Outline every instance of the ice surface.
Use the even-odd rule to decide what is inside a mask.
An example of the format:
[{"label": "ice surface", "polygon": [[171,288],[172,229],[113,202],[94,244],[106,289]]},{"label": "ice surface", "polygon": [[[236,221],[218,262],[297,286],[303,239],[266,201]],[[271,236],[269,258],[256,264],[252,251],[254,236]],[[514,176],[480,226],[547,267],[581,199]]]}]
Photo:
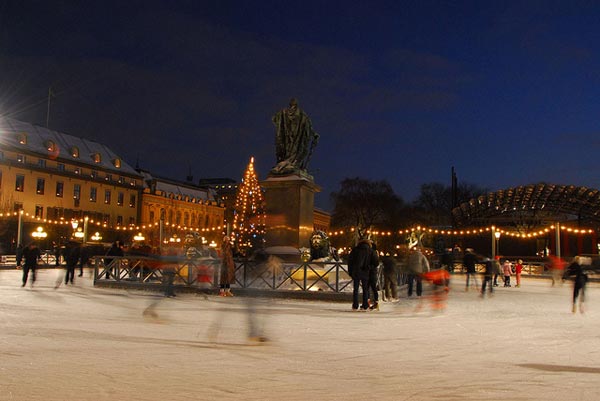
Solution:
[{"label": "ice surface", "polygon": [[397,303],[383,303],[380,312],[352,312],[348,303],[272,299],[259,305],[270,341],[259,346],[247,342],[246,299],[184,294],[161,300],[156,309],[158,318],[143,318],[142,311],[159,296],[150,292],[92,288],[90,276],[76,277],[76,285],[53,289],[58,271],[40,270],[35,287],[20,288],[20,270],[0,270],[0,400],[26,401],[175,400],[379,400],[600,400],[600,337],[598,285],[592,284],[588,290],[585,314],[571,314],[571,285],[552,288],[549,281],[524,278],[522,288],[498,288],[493,298],[481,299],[476,291],[465,292],[463,277],[454,277],[445,313],[433,312],[427,300],[401,298]]}]

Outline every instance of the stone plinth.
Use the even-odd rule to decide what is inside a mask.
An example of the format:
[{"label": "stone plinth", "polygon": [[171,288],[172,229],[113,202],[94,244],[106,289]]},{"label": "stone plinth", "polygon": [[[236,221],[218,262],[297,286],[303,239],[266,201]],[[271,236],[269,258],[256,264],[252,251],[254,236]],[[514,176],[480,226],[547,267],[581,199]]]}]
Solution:
[{"label": "stone plinth", "polygon": [[270,176],[260,184],[265,189],[266,217],[266,247],[279,246],[308,247],[313,228],[314,210],[314,194],[322,189],[308,178],[297,175],[287,175],[285,176]]}]

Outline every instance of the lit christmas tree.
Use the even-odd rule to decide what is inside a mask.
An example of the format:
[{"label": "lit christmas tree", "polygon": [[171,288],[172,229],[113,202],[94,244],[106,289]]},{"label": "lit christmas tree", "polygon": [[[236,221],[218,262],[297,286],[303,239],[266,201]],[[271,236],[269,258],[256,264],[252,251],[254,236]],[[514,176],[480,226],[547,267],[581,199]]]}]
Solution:
[{"label": "lit christmas tree", "polygon": [[233,233],[237,250],[242,254],[249,255],[252,249],[260,248],[264,245],[265,225],[266,218],[263,194],[254,168],[254,158],[252,157],[245,172],[244,177],[237,191],[235,206],[234,210]]}]

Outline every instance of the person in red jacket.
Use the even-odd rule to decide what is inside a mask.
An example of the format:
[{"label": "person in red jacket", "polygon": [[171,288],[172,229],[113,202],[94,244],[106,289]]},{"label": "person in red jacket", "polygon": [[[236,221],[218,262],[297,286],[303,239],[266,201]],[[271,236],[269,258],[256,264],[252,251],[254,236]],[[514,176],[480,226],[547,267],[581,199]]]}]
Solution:
[{"label": "person in red jacket", "polygon": [[520,258],[515,265],[516,285],[516,287],[520,287],[521,283],[521,274],[523,267],[523,262]]}]

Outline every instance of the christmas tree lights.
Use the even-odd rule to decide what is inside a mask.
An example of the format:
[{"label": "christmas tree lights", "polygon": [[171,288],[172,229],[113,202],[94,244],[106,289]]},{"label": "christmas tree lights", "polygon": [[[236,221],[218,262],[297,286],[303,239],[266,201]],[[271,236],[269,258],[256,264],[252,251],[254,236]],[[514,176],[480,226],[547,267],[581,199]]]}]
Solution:
[{"label": "christmas tree lights", "polygon": [[258,180],[254,167],[254,158],[252,157],[244,174],[244,177],[237,190],[234,212],[233,233],[236,247],[238,252],[245,255],[249,255],[252,249],[260,248],[264,245],[265,225],[266,217],[263,193]]}]

